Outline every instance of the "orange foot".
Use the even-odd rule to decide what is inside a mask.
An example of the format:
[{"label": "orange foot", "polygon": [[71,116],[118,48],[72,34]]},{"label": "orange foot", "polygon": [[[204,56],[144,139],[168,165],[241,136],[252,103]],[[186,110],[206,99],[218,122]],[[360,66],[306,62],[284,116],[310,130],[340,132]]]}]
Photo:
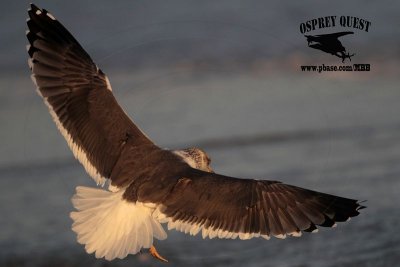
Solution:
[{"label": "orange foot", "polygon": [[157,259],[164,262],[168,262],[168,260],[162,257],[157,251],[155,247],[155,246],[152,245],[149,250],[150,254]]}]

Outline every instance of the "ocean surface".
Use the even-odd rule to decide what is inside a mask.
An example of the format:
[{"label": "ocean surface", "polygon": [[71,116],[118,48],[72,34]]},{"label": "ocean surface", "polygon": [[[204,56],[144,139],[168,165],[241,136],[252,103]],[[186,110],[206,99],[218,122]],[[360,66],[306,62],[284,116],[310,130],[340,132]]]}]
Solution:
[{"label": "ocean surface", "polygon": [[[314,1],[297,4],[266,3],[259,1],[246,5],[240,1],[224,1],[219,5],[211,1],[200,2],[178,1],[165,2],[161,1],[122,1],[112,5],[107,1],[73,1],[57,4],[53,1],[38,1],[38,5],[47,8],[67,25],[109,77],[116,97],[125,110],[140,128],[161,147],[178,148],[197,146],[205,149],[211,157],[214,170],[225,175],[277,180],[302,187],[366,201],[361,215],[333,229],[322,229],[316,234],[303,234],[301,238],[236,240],[202,239],[171,230],[167,240],[154,242],[159,252],[171,262],[167,265],[157,262],[147,252],[111,262],[97,259],[76,242],[69,215],[72,210],[70,199],[77,185],[96,186],[72,155],[51,119],[45,106],[35,92],[26,63],[24,32],[27,2],[9,1],[9,12],[2,14],[0,32],[4,38],[0,44],[0,232],[0,266],[264,266],[277,267],[398,266],[400,259],[400,193],[400,113],[399,28],[393,26],[398,20],[399,3],[393,1],[379,7],[371,2],[359,7],[356,3],[336,3],[325,7]],[[369,73],[302,73],[298,67],[303,64],[342,64],[339,59],[307,48],[304,38],[298,31],[298,24],[305,19],[326,15],[343,13],[367,17],[377,26],[368,34],[362,35],[352,44],[359,55],[353,61],[372,64]],[[378,41],[388,45],[377,53]]]}]

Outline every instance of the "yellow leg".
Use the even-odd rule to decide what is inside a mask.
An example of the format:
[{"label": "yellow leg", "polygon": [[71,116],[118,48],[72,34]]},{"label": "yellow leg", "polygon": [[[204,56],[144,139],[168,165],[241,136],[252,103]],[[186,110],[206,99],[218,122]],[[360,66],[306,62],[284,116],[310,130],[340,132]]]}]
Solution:
[{"label": "yellow leg", "polygon": [[152,245],[149,250],[150,254],[154,257],[161,261],[166,262],[168,262],[168,260],[167,260],[160,255],[157,251],[154,245]]}]

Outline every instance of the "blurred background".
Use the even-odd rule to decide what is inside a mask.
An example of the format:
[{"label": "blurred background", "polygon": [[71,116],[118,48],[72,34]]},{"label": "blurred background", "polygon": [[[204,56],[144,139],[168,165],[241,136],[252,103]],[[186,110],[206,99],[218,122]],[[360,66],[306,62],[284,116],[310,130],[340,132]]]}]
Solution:
[{"label": "blurred background", "polygon": [[[333,229],[321,229],[318,234],[305,234],[300,238],[261,240],[206,240],[172,231],[166,241],[156,243],[159,253],[170,260],[170,266],[330,266],[396,266],[400,260],[400,237],[397,227],[400,223],[400,118],[400,70],[400,25],[398,1],[334,1],[322,3],[318,1],[161,1],[72,1],[36,1],[37,6],[48,10],[70,30],[110,79],[115,96],[132,119],[160,146],[169,148],[202,147],[210,154],[214,170],[227,175],[278,180],[299,186],[352,198],[366,200],[368,208],[358,217]],[[25,36],[28,1],[6,1],[2,2],[0,24],[0,266],[165,266],[144,253],[111,262],[97,260],[76,242],[69,216],[72,207],[70,200],[77,185],[95,185],[74,158],[52,121],[44,104],[35,92],[28,69]],[[299,31],[299,24],[316,17],[350,15],[371,21],[369,32],[354,30],[355,34],[340,38],[347,51],[355,54],[351,63],[371,63],[371,72],[301,72],[300,65],[342,65],[340,58],[307,47],[306,39]],[[344,30],[337,26],[332,32]]]}]

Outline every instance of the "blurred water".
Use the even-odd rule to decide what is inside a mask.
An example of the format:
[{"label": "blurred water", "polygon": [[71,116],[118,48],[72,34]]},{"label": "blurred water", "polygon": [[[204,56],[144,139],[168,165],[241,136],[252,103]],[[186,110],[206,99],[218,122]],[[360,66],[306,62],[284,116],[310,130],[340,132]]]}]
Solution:
[{"label": "blurred water", "polygon": [[[162,66],[171,66],[177,62],[188,65],[215,65],[214,68],[221,68],[222,65],[240,69],[242,64],[250,65],[269,63],[273,60],[279,61],[294,60],[305,53],[304,60],[314,63],[322,57],[323,63],[337,62],[336,58],[312,50],[306,46],[306,40],[299,30],[300,23],[317,17],[351,15],[368,20],[372,23],[369,32],[356,30],[354,35],[345,39],[344,44],[347,49],[356,53],[354,60],[364,63],[371,58],[378,61],[392,61],[400,57],[398,46],[400,33],[398,13],[400,2],[391,0],[382,2],[370,1],[350,1],[339,0],[331,2],[324,2],[313,0],[298,2],[274,0],[270,1],[254,0],[248,1],[234,0],[212,1],[208,0],[200,1],[175,0],[166,2],[161,0],[135,1],[126,0],[115,2],[104,0],[82,2],[78,0],[62,1],[38,0],[34,3],[52,12],[79,40],[106,69],[116,68],[121,69],[139,69],[145,67],[152,69]],[[0,50],[8,53],[0,53],[0,71],[11,73],[21,70],[27,60],[22,52],[26,42],[24,34],[25,30],[26,9],[31,1],[5,1],[8,10],[0,15]],[[340,27],[327,30],[327,32],[342,31]]]},{"label": "blurred water", "polygon": [[[400,94],[396,81],[382,81],[377,93],[377,80],[368,82],[336,81],[332,84],[303,77],[259,77],[245,74],[229,77],[204,74],[201,80],[164,79],[163,86],[150,90],[146,85],[138,86],[139,77],[121,75],[112,79],[117,97],[130,115],[161,146],[178,147],[204,144],[213,161],[214,170],[229,175],[280,180],[292,184],[339,195],[368,200],[366,210],[357,218],[332,230],[323,230],[316,234],[306,234],[299,238],[242,241],[222,240],[205,240],[170,231],[168,240],[157,243],[160,252],[168,258],[174,266],[355,266],[393,266],[399,260],[400,238],[395,227],[400,223],[399,198],[400,123],[398,119]],[[95,260],[93,256],[85,254],[83,247],[75,243],[75,235],[70,229],[69,211],[73,210],[69,200],[77,185],[94,185],[71,155],[61,136],[57,131],[40,99],[32,93],[32,85],[21,78],[17,84],[27,92],[20,97],[10,97],[2,107],[2,116],[13,113],[12,120],[1,119],[9,126],[2,131],[5,153],[1,153],[0,186],[1,209],[0,254],[3,264],[52,266],[61,264],[70,265],[123,266],[137,261],[139,265],[148,266],[159,265],[145,254],[110,263]],[[119,84],[123,88],[136,88],[117,90]]]},{"label": "blurred water", "polygon": [[[199,145],[211,155],[214,170],[227,175],[279,180],[295,185],[353,198],[367,200],[367,207],[360,216],[335,228],[284,240],[205,240],[172,231],[166,241],[156,243],[159,252],[170,260],[172,266],[327,266],[396,266],[400,259],[400,237],[396,226],[400,224],[399,198],[400,182],[400,97],[398,68],[392,68],[398,63],[398,27],[388,27],[398,21],[398,3],[394,1],[385,5],[336,2],[328,5],[310,1],[301,4],[255,1],[246,5],[242,2],[184,1],[123,1],[112,3],[108,1],[68,2],[38,1],[39,5],[47,8],[67,25],[109,76],[117,98],[126,111],[144,131],[162,147],[177,148]],[[70,229],[69,213],[72,209],[70,199],[77,185],[95,186],[74,158],[51,119],[42,101],[34,92],[26,64],[24,26],[27,2],[10,1],[7,12],[0,17],[0,36],[7,36],[0,43],[0,138],[0,266],[162,266],[144,254],[109,263],[86,254]],[[301,20],[326,15],[328,9],[331,14],[350,12],[372,20],[376,30],[353,40],[361,59],[373,66],[371,73],[299,73],[297,61],[281,65],[281,58],[299,53],[313,62],[333,62],[309,52],[296,28]],[[247,68],[259,64],[258,60],[270,62],[270,68]],[[385,50],[376,52],[380,41],[385,43]],[[198,61],[208,62],[198,67]]]}]

